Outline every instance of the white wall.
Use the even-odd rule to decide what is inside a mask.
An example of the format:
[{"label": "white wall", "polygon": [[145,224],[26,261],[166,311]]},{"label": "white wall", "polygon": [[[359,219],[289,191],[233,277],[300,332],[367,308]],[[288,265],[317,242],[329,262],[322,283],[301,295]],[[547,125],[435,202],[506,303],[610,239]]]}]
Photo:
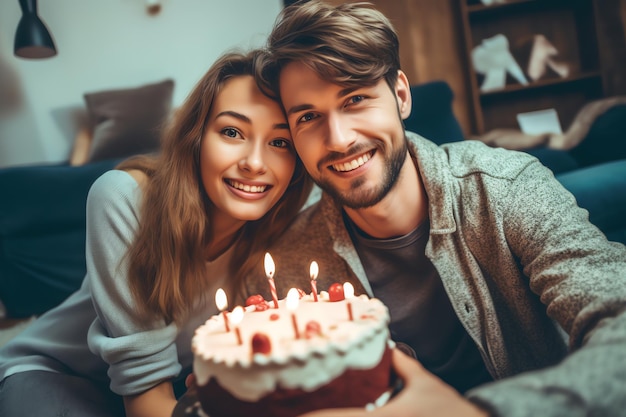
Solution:
[{"label": "white wall", "polygon": [[68,159],[77,126],[76,115],[84,115],[83,93],[105,89],[134,87],[172,77],[175,81],[174,105],[179,105],[218,55],[232,47],[251,48],[262,44],[282,6],[282,0],[161,0],[161,12],[154,16],[147,14],[146,0],[39,0],[38,13],[52,34],[59,54],[55,57],[41,60],[29,60],[13,56],[14,35],[21,13],[18,0],[0,0],[0,167],[30,164],[63,162]]}]

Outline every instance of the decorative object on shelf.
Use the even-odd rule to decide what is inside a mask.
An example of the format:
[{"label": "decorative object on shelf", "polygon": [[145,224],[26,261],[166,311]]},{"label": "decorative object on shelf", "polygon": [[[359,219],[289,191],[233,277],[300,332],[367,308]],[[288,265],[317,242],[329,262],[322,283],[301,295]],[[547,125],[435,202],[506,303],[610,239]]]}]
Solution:
[{"label": "decorative object on shelf", "polygon": [[56,55],[57,51],[53,40],[46,26],[37,14],[37,4],[36,0],[19,0],[20,5],[22,12],[22,17],[18,24],[15,37],[14,48],[14,54],[19,57],[31,59],[38,59],[51,57]]},{"label": "decorative object on shelf", "polygon": [[521,131],[526,134],[535,135],[548,133],[551,134],[562,134],[561,124],[559,119],[558,112],[553,108],[548,109],[536,110],[530,112],[518,113],[516,117]]},{"label": "decorative object on shelf", "polygon": [[474,48],[471,55],[474,68],[478,74],[484,74],[484,79],[481,85],[480,90],[484,92],[503,88],[506,84],[506,74],[508,73],[520,83],[524,85],[529,84],[523,71],[509,50],[509,42],[505,35],[498,34],[489,38],[483,39],[482,43]]},{"label": "decorative object on shelf", "polygon": [[[487,5],[478,0],[458,0],[465,58],[470,79],[468,107],[471,119],[470,135],[482,135],[494,129],[502,128],[519,130],[516,115],[520,113],[549,108],[557,109],[563,129],[570,125],[576,116],[576,111],[590,101],[612,94],[622,94],[621,85],[615,75],[621,67],[616,64],[624,42],[608,42],[609,32],[605,24],[616,20],[607,20],[608,14],[606,8],[609,3],[621,0],[554,0],[509,0],[503,4]],[[504,88],[489,90],[489,84],[482,86],[484,74],[473,68],[480,55],[473,49],[484,40],[497,34],[503,34],[508,40],[510,53],[522,69],[529,84],[519,83],[511,76],[506,75]],[[616,52],[615,57],[609,52],[614,48]]]},{"label": "decorative object on shelf", "polygon": [[542,34],[536,34],[533,37],[531,50],[527,70],[527,75],[531,80],[536,81],[540,79],[546,75],[548,69],[552,69],[556,74],[562,78],[566,78],[570,72],[569,65],[556,59],[559,53],[556,47]]}]

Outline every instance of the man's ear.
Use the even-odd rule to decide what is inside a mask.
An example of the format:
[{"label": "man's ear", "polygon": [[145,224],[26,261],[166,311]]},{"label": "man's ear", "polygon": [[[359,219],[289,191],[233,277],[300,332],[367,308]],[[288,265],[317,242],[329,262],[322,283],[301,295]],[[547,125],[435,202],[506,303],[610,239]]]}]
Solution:
[{"label": "man's ear", "polygon": [[409,117],[412,107],[412,100],[409,83],[408,79],[406,75],[403,71],[399,70],[398,73],[398,78],[396,82],[395,92],[399,111],[402,121]]}]

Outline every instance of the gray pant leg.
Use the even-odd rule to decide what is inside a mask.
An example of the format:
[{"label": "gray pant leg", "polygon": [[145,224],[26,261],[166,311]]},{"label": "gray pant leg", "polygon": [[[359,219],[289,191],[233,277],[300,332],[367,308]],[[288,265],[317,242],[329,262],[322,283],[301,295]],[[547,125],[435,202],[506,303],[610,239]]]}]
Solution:
[{"label": "gray pant leg", "polygon": [[0,382],[0,416],[13,417],[125,417],[122,397],[115,394],[105,386],[101,386],[87,379],[75,376],[43,371],[29,371],[12,375]]}]

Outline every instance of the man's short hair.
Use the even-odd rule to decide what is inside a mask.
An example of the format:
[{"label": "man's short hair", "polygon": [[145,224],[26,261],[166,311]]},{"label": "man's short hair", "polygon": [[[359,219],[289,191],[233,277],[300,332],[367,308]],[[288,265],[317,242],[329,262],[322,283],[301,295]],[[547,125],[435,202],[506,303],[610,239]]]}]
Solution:
[{"label": "man's short hair", "polygon": [[370,3],[364,2],[343,4],[338,6],[333,6],[317,0],[298,2],[283,9],[276,21],[267,43],[269,62],[263,77],[271,90],[278,94],[278,78],[281,70],[287,63],[300,62],[308,66],[323,79],[347,87],[371,86],[384,78],[389,85],[393,89],[397,80],[400,65],[398,36],[390,21]]}]

